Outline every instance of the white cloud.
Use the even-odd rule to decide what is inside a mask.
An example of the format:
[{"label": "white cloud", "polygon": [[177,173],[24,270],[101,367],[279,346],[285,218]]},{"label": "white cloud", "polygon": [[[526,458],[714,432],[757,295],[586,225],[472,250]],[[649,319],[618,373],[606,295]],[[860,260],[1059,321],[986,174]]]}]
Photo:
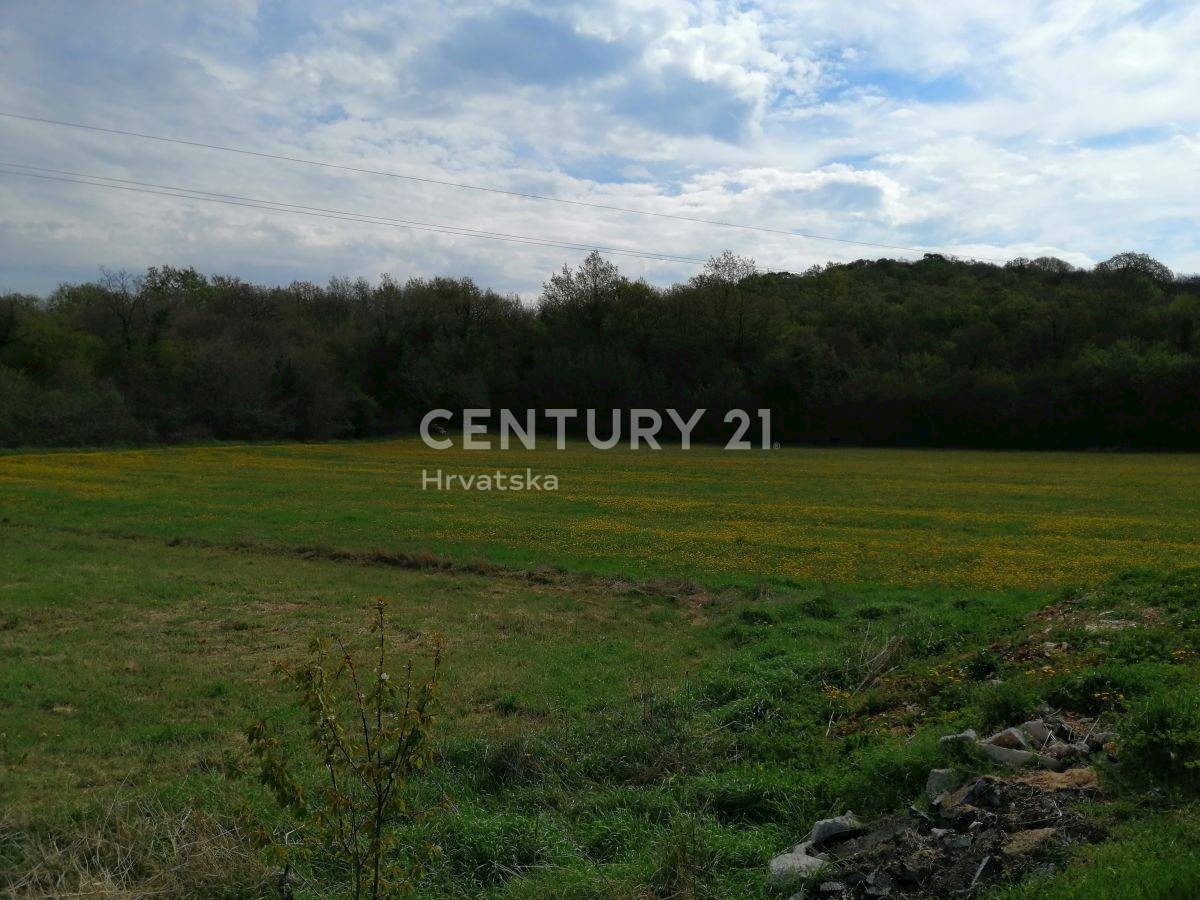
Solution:
[{"label": "white cloud", "polygon": [[[50,3],[11,9],[0,26],[0,109],[565,198],[997,258],[1053,252],[1081,265],[1126,248],[1147,249],[1178,270],[1200,270],[1194,187],[1200,174],[1200,54],[1200,7],[1186,3],[1082,2],[836,3],[813,0],[608,2],[511,6],[435,2],[263,5],[244,0],[217,5],[165,4],[131,10]],[[192,203],[0,175],[0,289],[47,289],[61,278],[88,277],[98,265],[137,267],[168,262],[271,280],[351,275],[469,274],[501,289],[531,292],[570,252]],[[725,247],[757,257],[765,267],[802,269],[813,262],[873,255],[867,248],[552,204],[0,119],[1,155],[12,161],[490,230],[704,257]],[[661,282],[691,274],[686,265],[621,259],[622,269]]]}]

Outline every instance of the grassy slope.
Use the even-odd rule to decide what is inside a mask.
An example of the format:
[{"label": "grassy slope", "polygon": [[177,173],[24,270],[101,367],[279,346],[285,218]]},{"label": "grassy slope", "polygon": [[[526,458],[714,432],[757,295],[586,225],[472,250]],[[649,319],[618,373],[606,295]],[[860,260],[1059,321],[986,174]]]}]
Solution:
[{"label": "grassy slope", "polygon": [[[866,589],[852,596],[816,590],[758,601],[736,593],[709,597],[701,606],[571,580],[544,586],[513,578],[433,573],[100,537],[1,526],[0,569],[5,572],[0,599],[0,732],[7,733],[0,784],[9,816],[42,823],[102,803],[125,788],[169,797],[202,796],[216,809],[228,809],[233,797],[263,799],[251,782],[228,782],[219,773],[224,755],[239,746],[239,729],[261,715],[286,732],[295,717],[270,672],[273,659],[298,657],[312,628],[361,633],[373,595],[391,597],[393,618],[408,634],[407,648],[419,657],[425,635],[443,633],[449,653],[440,733],[446,758],[436,777],[455,802],[455,814],[441,819],[435,839],[454,849],[436,893],[461,884],[520,894],[546,878],[551,887],[603,875],[616,893],[649,880],[681,828],[698,828],[723,849],[739,890],[760,890],[763,855],[788,838],[778,821],[785,812],[799,822],[843,803],[837,785],[848,776],[835,745],[809,747],[776,775],[750,764],[718,762],[707,745],[678,751],[696,760],[667,762],[655,756],[691,727],[669,697],[749,646],[766,661],[783,652],[777,674],[839,670],[844,660],[862,652],[864,633],[941,634],[936,646],[1002,633],[1038,600],[1032,593],[993,595],[962,602],[960,591]],[[724,714],[753,723],[753,679],[732,672]],[[810,714],[826,715],[818,683],[802,682],[797,735]],[[728,819],[693,812],[712,802],[733,804]],[[879,792],[866,775],[848,789],[867,798]],[[527,741],[538,734],[550,736],[525,764]],[[549,877],[536,869],[553,861],[562,868]],[[759,765],[783,765],[771,749]],[[603,865],[580,859],[585,845]],[[593,752],[587,773],[574,765]],[[726,722],[702,728],[720,733],[732,726]],[[679,785],[660,766],[678,768]]]},{"label": "grassy slope", "polygon": [[0,733],[7,734],[5,777],[10,806],[76,804],[80,792],[114,786],[129,776],[173,777],[228,745],[255,715],[282,712],[289,698],[277,690],[272,663],[301,655],[313,630],[361,633],[374,596],[388,597],[393,622],[407,634],[406,648],[418,657],[431,634],[443,635],[448,657],[443,709],[450,728],[500,734],[521,722],[496,716],[493,707],[516,704],[533,721],[582,716],[589,707],[623,699],[639,686],[678,680],[712,645],[711,633],[689,624],[689,610],[639,595],[615,596],[585,589],[567,590],[512,579],[417,573],[386,568],[177,547],[151,542],[34,532],[0,526],[0,656]]},{"label": "grassy slope", "polygon": [[[1200,557],[1200,521],[1193,502],[1200,493],[1200,461],[1195,456],[815,449],[736,453],[713,449],[597,452],[585,446],[502,453],[434,452],[414,440],[373,443],[196,447],[117,452],[0,454],[0,514],[18,523],[213,539],[267,541],[358,549],[427,550],[463,559],[483,557],[522,568],[548,564],[641,577],[680,575],[711,582],[938,584],[996,589],[1087,583],[1133,564],[1168,568]],[[419,488],[422,469],[472,474],[500,467],[559,474],[558,493],[424,493]]]},{"label": "grassy slope", "polygon": [[[1166,533],[1159,562],[1190,551],[1197,523],[1183,519],[1196,464],[1183,457],[1065,457],[981,454],[794,454],[779,510],[761,508],[763,474],[748,457],[738,486],[722,483],[726,457],[698,457],[684,484],[653,481],[655,463],[620,457],[605,476],[590,472],[598,457],[569,450],[580,479],[591,479],[597,510],[620,510],[603,541],[583,542],[570,529],[581,498],[451,498],[435,512],[403,482],[412,445],[366,444],[0,457],[4,487],[0,547],[0,790],[8,816],[47,827],[126,788],[161,795],[170,806],[195,795],[222,814],[263,797],[250,782],[225,780],[218,772],[242,725],[261,714],[285,730],[293,718],[269,674],[272,659],[298,655],[311,628],[361,629],[371,596],[388,596],[414,653],[432,630],[445,634],[450,652],[440,761],[426,790],[448,792],[454,806],[421,831],[448,849],[426,888],[434,895],[627,896],[638,890],[763,895],[763,862],[818,817],[850,806],[865,815],[908,803],[938,759],[932,738],[942,730],[981,721],[1004,702],[943,673],[975,666],[979,647],[1024,628],[1024,615],[1051,599],[1045,593],[954,588],[796,587],[756,600],[736,591],[680,602],[613,583],[568,578],[544,585],[517,578],[422,572],[105,536],[102,532],[438,549],[520,563],[538,552],[516,542],[544,540],[549,561],[640,575],[651,571],[638,560],[660,554],[664,569],[737,581],[704,527],[705,514],[740,516],[739,565],[793,566],[797,532],[814,529],[843,565],[863,539],[873,566],[900,565],[909,546],[918,567],[932,564],[931,542],[972,544],[1009,567],[1029,560],[1043,580],[1061,581],[1077,570],[1069,548],[1089,547],[1095,566],[1139,556],[1154,533]],[[1165,628],[1159,644],[1133,646],[1106,677],[1134,701],[1158,685],[1194,683],[1194,665],[1170,651],[1200,649],[1194,627]],[[1137,877],[1153,827],[1135,807],[1128,843],[1093,851],[1055,883],[1055,891]],[[824,688],[854,686],[853,660],[896,632],[908,635],[911,655],[899,684],[844,703],[827,697]],[[1066,668],[1048,680],[1005,671],[1021,702],[1093,691]],[[1200,870],[1180,855],[1151,867],[1165,897],[1200,886]],[[637,542],[608,541],[657,490],[661,515]],[[707,553],[697,566],[672,565],[669,548],[693,533]],[[1194,819],[1184,815],[1170,833],[1185,853],[1195,849]],[[1091,531],[1109,538],[1092,542],[1070,519],[1089,509]],[[899,512],[922,492],[939,499],[922,512]],[[954,580],[990,582],[962,559]],[[896,728],[886,715],[915,700],[917,709]],[[822,738],[831,712],[852,727]],[[784,525],[815,513],[822,488],[827,519]],[[1055,485],[1056,499],[1037,498],[1038,485]]]}]

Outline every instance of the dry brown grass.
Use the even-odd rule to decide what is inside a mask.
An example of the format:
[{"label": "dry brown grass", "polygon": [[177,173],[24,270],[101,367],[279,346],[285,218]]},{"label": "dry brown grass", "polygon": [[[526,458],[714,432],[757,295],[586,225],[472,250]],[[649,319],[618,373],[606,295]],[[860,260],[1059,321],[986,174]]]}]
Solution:
[{"label": "dry brown grass", "polygon": [[232,821],[223,821],[195,808],[173,810],[147,798],[124,798],[86,816],[54,826],[0,821],[0,892],[8,898],[81,897],[112,898],[208,898],[272,896],[275,892],[275,873],[262,861],[247,830]]}]

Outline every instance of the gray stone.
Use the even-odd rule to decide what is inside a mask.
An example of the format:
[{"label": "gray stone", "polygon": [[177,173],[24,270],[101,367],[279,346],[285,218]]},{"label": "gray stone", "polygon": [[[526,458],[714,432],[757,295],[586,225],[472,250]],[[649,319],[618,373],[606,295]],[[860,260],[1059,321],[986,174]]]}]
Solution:
[{"label": "gray stone", "polygon": [[804,879],[825,865],[826,861],[821,855],[810,853],[811,845],[808,841],[795,846],[791,851],[776,856],[769,863],[770,880],[776,887],[786,887]]},{"label": "gray stone", "polygon": [[1037,744],[1043,745],[1049,742],[1052,736],[1051,731],[1040,718],[1022,723],[1021,729]]},{"label": "gray stone", "polygon": [[978,739],[978,733],[973,729],[968,729],[958,734],[946,735],[939,738],[939,746],[947,746],[955,744],[974,744]]},{"label": "gray stone", "polygon": [[847,890],[847,886],[843,882],[830,881],[821,883],[818,890],[821,893],[827,894],[842,893]]},{"label": "gray stone", "polygon": [[953,771],[949,769],[933,769],[929,773],[925,787],[925,793],[930,802],[936,803],[938,797],[954,787],[956,781]]},{"label": "gray stone", "polygon": [[1008,748],[983,742],[979,742],[975,745],[980,754],[993,761],[1012,768],[1022,768],[1035,765],[1055,772],[1062,771],[1065,767],[1064,761],[1048,754]]},{"label": "gray stone", "polygon": [[852,812],[848,811],[841,816],[818,821],[813,826],[805,841],[810,845],[817,847],[836,837],[841,836],[849,837],[863,833],[867,830]]},{"label": "gray stone", "polygon": [[974,805],[977,799],[983,798],[985,803],[988,790],[988,784],[981,778],[976,778],[952,792],[948,792],[939,799],[938,803],[941,818],[954,821],[974,819]]},{"label": "gray stone", "polygon": [[1065,743],[1073,743],[1076,739],[1076,735],[1072,728],[1065,723],[1060,722],[1054,726],[1053,733],[1057,738]]},{"label": "gray stone", "polygon": [[1015,768],[1020,768],[1034,764],[1037,760],[1038,755],[1029,751],[1009,748],[994,744],[980,742],[975,745],[982,755],[998,763]]},{"label": "gray stone", "polygon": [[1055,758],[1063,758],[1071,754],[1070,745],[1056,738],[1040,749],[1042,753]]},{"label": "gray stone", "polygon": [[1059,741],[1052,741],[1050,745],[1042,750],[1044,754],[1057,760],[1066,761],[1087,757],[1090,753],[1090,749],[1087,744],[1081,742],[1071,743],[1066,743]]},{"label": "gray stone", "polygon": [[1007,728],[986,739],[986,743],[1004,748],[1018,750],[1031,750],[1030,745],[1024,734],[1017,728]]}]

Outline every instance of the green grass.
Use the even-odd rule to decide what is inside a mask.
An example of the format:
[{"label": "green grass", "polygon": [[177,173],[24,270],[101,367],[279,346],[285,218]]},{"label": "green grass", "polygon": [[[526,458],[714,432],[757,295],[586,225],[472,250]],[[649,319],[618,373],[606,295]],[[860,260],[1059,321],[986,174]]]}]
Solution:
[{"label": "green grass", "polygon": [[[447,647],[436,765],[413,786],[413,802],[442,806],[404,837],[444,848],[421,889],[425,895],[518,897],[773,896],[765,881],[766,860],[801,837],[813,819],[852,808],[863,816],[907,807],[940,757],[935,737],[949,730],[1001,722],[1045,699],[1124,721],[1132,738],[1195,752],[1200,585],[1197,574],[1130,573],[1082,595],[1078,616],[1126,616],[1144,624],[1120,635],[1086,630],[1081,619],[1046,626],[1027,617],[1061,595],[1080,567],[1074,547],[1094,566],[1189,555],[1200,527],[1186,516],[1197,465],[1188,457],[794,451],[780,454],[601,455],[574,448],[559,456],[564,495],[428,497],[409,482],[424,452],[409,442],[11,455],[0,463],[0,799],[0,875],[30,868],[36,835],[57,847],[73,834],[146,835],[154,817],[180,823],[196,805],[216,822],[273,823],[277,816],[253,778],[237,777],[244,726],[259,718],[294,739],[299,722],[293,699],[272,673],[273,661],[299,658],[313,629],[362,637],[374,596],[387,597],[404,652],[419,660],[437,632]],[[1146,884],[1151,898],[1200,892],[1190,785],[1157,796],[1155,776],[1129,764],[1106,775],[1111,803],[1128,812],[1114,843],[1079,849],[1050,884],[1054,896],[1087,896],[1088,886]],[[238,895],[223,870],[237,871],[245,892],[274,876],[218,833],[206,875],[150,842],[138,871],[159,873],[165,895]],[[371,558],[373,547],[497,561],[514,570],[402,568]],[[856,694],[863,659],[894,634],[906,637],[906,658],[888,680]],[[1014,644],[1066,640],[1072,649],[1046,673],[1005,654]],[[133,794],[151,804],[114,825],[110,806]],[[307,897],[336,891],[319,867],[308,872]],[[936,564],[941,552],[956,560],[943,579],[910,576]],[[808,577],[813,558],[839,560],[838,577]],[[1028,563],[1036,575],[997,588],[992,579]],[[299,549],[313,544],[365,552],[338,557]],[[1106,580],[1104,569],[1089,569],[1081,585]],[[1035,881],[1010,896],[1043,896]],[[578,571],[520,572],[548,563]],[[1152,844],[1163,828],[1174,856]],[[694,576],[700,588],[655,578]],[[1000,567],[972,574],[985,557]]]},{"label": "green grass", "polygon": [[[731,891],[762,892],[761,863],[789,836],[783,822],[803,821],[857,798],[861,809],[884,806],[870,767],[897,765],[878,742],[861,748],[856,774],[843,770],[839,749],[809,734],[828,709],[819,689],[868,643],[903,630],[929,653],[1003,633],[1039,600],[1029,591],[962,599],[961,591],[875,588],[849,595],[819,589],[760,599],[733,593],[677,600],[576,578],[545,585],[517,578],[438,573],[98,536],[8,528],[0,552],[0,650],[6,661],[0,680],[0,731],[6,735],[1,776],[7,814],[32,823],[51,823],[106,804],[132,787],[172,805],[197,796],[217,812],[266,801],[251,781],[229,781],[222,772],[247,723],[261,717],[285,733],[298,724],[291,696],[280,690],[271,671],[272,660],[298,658],[312,629],[362,635],[373,596],[386,596],[409,651],[418,659],[432,632],[443,634],[448,652],[439,735],[442,762],[426,788],[453,798],[453,812],[436,817],[427,835],[449,849],[430,891],[442,895],[458,883],[515,897],[572,881],[616,884],[615,894],[653,880],[674,842],[687,838],[723,869]],[[790,736],[777,747],[772,738],[745,760],[720,735],[755,735],[762,722]],[[925,758],[905,762],[901,793],[918,784]]]},{"label": "green grass", "polygon": [[448,660],[443,708],[448,730],[503,732],[554,719],[572,718],[665,680],[678,681],[714,644],[710,631],[691,624],[691,611],[660,598],[557,588],[522,581],[457,574],[422,574],[385,568],[163,545],[159,543],[6,529],[0,552],[0,650],[6,662],[0,675],[0,733],[6,734],[4,778],[18,802],[48,804],[159,769],[177,774],[182,759],[196,764],[228,744],[252,717],[281,710],[289,699],[276,690],[272,662],[297,657],[313,630],[362,633],[373,596],[389,598],[392,619],[407,637],[406,648],[418,657],[432,634],[444,636]]},{"label": "green grass", "polygon": [[[1137,564],[1165,569],[1200,559],[1199,458],[1186,455],[1032,453],[829,449],[735,452],[716,449],[599,452],[586,446],[506,452],[430,451],[417,440],[309,445],[225,445],[118,451],[0,454],[0,517],[24,525],[234,541],[431,552],[461,560],[483,558],[521,568],[549,565],[642,578],[680,575],[709,583],[807,585],[813,582],[957,586],[997,590],[1098,582],[1111,573]],[[470,473],[526,468],[560,476],[557,493],[422,492],[422,470]]]}]

